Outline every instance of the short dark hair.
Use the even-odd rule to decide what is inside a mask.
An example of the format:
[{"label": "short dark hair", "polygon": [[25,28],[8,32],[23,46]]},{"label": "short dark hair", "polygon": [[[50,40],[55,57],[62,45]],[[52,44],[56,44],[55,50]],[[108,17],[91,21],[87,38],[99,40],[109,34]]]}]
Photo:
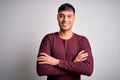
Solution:
[{"label": "short dark hair", "polygon": [[65,3],[61,5],[58,9],[58,13],[61,11],[68,10],[72,10],[74,13],[75,15],[75,9],[72,5],[68,3]]}]

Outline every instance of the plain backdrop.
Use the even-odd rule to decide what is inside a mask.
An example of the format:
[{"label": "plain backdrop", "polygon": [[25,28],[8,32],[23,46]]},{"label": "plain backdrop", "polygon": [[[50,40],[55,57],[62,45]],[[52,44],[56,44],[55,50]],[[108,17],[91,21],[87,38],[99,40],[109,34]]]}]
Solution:
[{"label": "plain backdrop", "polygon": [[77,33],[77,34],[86,36],[88,38],[91,45],[94,58],[94,71],[92,77],[82,76],[82,80],[120,80],[120,64],[119,60],[120,56],[120,0],[0,0],[0,80],[46,80],[46,76],[39,77],[36,72],[36,60],[39,48],[40,43],[42,39],[46,34],[54,32],[59,31],[59,27],[57,21],[57,10],[60,5],[67,2],[71,4],[75,7],[76,11],[76,19],[73,28],[73,32]]}]

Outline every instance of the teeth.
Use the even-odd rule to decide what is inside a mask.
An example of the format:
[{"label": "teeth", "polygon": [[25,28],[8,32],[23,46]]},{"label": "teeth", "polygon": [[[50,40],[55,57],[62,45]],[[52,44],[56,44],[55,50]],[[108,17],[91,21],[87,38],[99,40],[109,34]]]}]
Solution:
[{"label": "teeth", "polygon": [[69,24],[67,23],[62,23],[65,24]]},{"label": "teeth", "polygon": [[65,25],[69,25],[67,24],[62,24]]},{"label": "teeth", "polygon": [[65,26],[69,25],[69,23],[63,22],[62,25]]}]

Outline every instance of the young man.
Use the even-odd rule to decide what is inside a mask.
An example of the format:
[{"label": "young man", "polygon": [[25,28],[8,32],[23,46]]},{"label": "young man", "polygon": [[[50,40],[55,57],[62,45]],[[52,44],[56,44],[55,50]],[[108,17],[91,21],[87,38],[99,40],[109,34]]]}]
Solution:
[{"label": "young man", "polygon": [[75,18],[75,10],[73,6],[70,4],[66,3],[64,4],[63,4],[59,7],[58,12],[57,18],[60,29],[60,31],[55,33],[47,34],[43,39],[41,43],[38,55],[37,62],[37,72],[39,76],[46,75],[48,76],[47,80],[81,80],[81,75],[85,75],[89,76],[92,74],[93,70],[93,58],[90,45],[87,38],[83,36],[76,34],[72,32],[72,28]]}]

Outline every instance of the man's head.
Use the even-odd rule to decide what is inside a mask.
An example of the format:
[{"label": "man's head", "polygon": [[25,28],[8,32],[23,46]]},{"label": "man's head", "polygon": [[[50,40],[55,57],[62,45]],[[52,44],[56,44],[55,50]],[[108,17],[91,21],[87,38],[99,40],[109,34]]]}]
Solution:
[{"label": "man's head", "polygon": [[60,25],[60,30],[65,31],[71,30],[75,19],[75,10],[73,6],[70,4],[66,3],[64,4],[63,4],[59,7],[58,12],[58,16],[57,16],[59,27]]},{"label": "man's head", "polygon": [[70,4],[66,3],[64,4],[63,4],[59,7],[58,12],[59,14],[60,11],[71,10],[74,12],[75,15],[75,8]]}]

